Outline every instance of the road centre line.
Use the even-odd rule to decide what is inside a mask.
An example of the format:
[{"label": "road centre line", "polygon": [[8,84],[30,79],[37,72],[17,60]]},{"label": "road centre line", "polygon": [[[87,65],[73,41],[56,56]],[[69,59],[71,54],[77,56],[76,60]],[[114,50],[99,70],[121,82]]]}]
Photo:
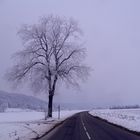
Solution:
[{"label": "road centre line", "polygon": [[81,121],[84,129],[89,140],[91,140],[91,138],[88,132],[82,119],[81,117]]},{"label": "road centre line", "polygon": [[86,132],[87,135],[89,140],[91,140],[91,137],[90,137],[88,132]]}]

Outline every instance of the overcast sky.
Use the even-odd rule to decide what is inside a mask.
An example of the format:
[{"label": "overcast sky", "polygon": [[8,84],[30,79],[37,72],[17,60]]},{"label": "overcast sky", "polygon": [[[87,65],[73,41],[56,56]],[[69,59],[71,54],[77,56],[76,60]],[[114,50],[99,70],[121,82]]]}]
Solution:
[{"label": "overcast sky", "polygon": [[[7,91],[13,91],[3,78],[5,72],[12,64],[11,55],[15,52],[22,48],[21,41],[17,35],[18,30],[22,24],[32,24],[37,23],[39,18],[42,16],[51,14],[63,16],[68,17],[72,17],[77,20],[84,33],[85,46],[87,49],[87,57],[86,61],[94,70],[91,75],[88,81],[82,85],[80,90],[75,91],[68,89],[60,89],[55,98],[59,102],[66,102],[91,103],[94,105],[106,105],[129,104],[140,104],[140,35],[140,0],[58,0],[0,0],[0,89]],[[15,90],[15,92],[28,93],[32,92],[24,88],[19,91]]]}]

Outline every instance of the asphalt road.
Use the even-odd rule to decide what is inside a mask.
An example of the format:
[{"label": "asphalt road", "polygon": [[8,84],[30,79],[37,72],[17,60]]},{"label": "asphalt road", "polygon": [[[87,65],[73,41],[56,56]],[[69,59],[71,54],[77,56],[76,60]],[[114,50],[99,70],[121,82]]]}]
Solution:
[{"label": "asphalt road", "polygon": [[68,119],[58,128],[52,132],[48,137],[48,135],[42,138],[41,140],[140,140],[140,136],[137,136],[133,134],[118,127],[112,125],[102,120],[95,118],[86,112],[81,112],[83,113],[79,113]]}]

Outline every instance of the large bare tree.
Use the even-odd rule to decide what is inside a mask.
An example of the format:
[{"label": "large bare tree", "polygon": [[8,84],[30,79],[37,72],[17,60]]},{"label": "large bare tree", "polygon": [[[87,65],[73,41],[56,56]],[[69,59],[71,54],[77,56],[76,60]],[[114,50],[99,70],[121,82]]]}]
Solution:
[{"label": "large bare tree", "polygon": [[78,26],[77,22],[71,19],[67,19],[56,16],[49,16],[41,18],[39,24],[31,25],[24,25],[18,32],[23,42],[24,49],[20,51],[15,54],[16,58],[16,64],[12,67],[8,73],[8,80],[14,81],[18,84],[25,82],[29,83],[36,91],[44,91],[48,94],[49,98],[48,107],[48,117],[52,117],[52,111],[53,97],[58,83],[66,82],[74,85],[78,85],[79,79],[83,79],[88,75],[89,71],[88,67],[82,63],[85,57],[85,50],[80,43],[81,30]]}]

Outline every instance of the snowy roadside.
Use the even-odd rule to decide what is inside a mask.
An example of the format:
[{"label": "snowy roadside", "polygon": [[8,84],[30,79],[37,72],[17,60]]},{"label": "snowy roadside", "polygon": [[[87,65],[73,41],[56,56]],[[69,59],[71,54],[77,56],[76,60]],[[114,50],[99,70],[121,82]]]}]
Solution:
[{"label": "snowy roadside", "polygon": [[61,111],[61,119],[58,119],[58,117],[57,112],[53,112],[53,117],[52,119],[44,120],[45,114],[44,112],[27,111],[23,111],[17,112],[19,111],[10,112],[0,113],[0,139],[5,140],[30,140],[41,136],[51,129],[58,123],[75,114],[75,113],[82,112],[79,110],[72,110],[68,111]]},{"label": "snowy roadside", "polygon": [[103,119],[107,120],[107,121],[112,123],[123,127],[132,131],[140,132],[140,109],[96,109],[94,110],[93,110],[89,112],[91,115],[96,116]]}]

